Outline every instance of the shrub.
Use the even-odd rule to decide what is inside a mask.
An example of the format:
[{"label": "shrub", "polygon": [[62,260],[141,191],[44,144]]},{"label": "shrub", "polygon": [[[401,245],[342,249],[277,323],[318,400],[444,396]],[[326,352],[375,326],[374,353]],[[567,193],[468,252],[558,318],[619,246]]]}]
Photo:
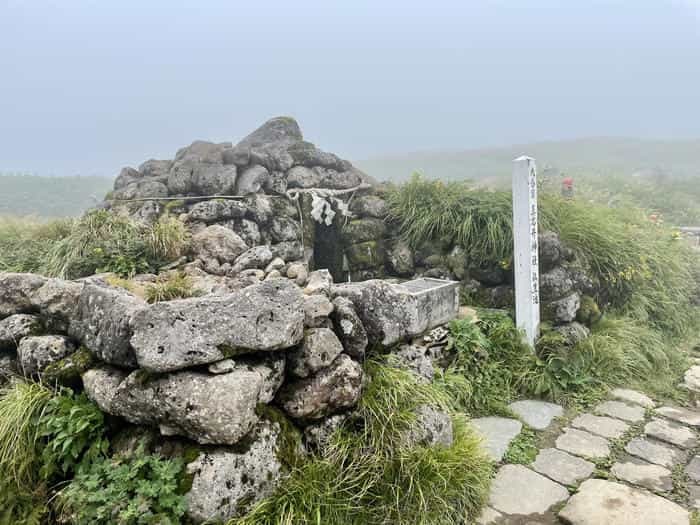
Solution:
[{"label": "shrub", "polygon": [[406,446],[405,433],[416,421],[416,409],[421,405],[427,404],[447,409],[456,405],[450,394],[436,385],[419,383],[411,373],[383,360],[370,360],[366,365],[366,372],[370,380],[355,413],[346,425],[334,434],[329,444],[319,455],[294,470],[271,497],[259,502],[245,517],[231,521],[232,525],[339,524],[446,524],[474,520],[486,498],[493,466],[480,448],[480,440],[470,428],[463,416],[453,416],[454,442],[451,447]]},{"label": "shrub", "polygon": [[63,519],[76,525],[111,525],[115,523],[122,525],[153,524],[166,525],[179,523],[186,510],[185,498],[178,493],[178,484],[184,466],[182,461],[165,459],[158,456],[145,454],[140,446],[134,458],[128,459],[103,458],[92,463],[89,468],[78,473],[71,483],[59,493],[59,508]]}]

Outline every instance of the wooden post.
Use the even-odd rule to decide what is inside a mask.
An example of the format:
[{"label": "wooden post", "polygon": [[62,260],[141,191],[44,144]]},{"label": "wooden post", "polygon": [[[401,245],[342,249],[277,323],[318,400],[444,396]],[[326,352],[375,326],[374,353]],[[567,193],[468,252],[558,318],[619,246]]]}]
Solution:
[{"label": "wooden post", "polygon": [[523,156],[513,160],[513,176],[512,180],[513,202],[514,271],[515,275],[515,289],[516,323],[519,328],[525,331],[527,341],[534,349],[534,343],[539,335],[540,315],[538,238],[537,180],[535,160],[527,156]]}]

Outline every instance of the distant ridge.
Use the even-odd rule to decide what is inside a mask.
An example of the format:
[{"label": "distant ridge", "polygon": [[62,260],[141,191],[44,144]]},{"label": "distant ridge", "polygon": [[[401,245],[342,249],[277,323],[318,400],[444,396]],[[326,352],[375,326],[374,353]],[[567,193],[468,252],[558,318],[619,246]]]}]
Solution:
[{"label": "distant ridge", "polygon": [[510,160],[524,153],[536,158],[540,169],[548,167],[571,174],[610,174],[631,175],[638,172],[654,170],[676,176],[700,176],[700,139],[690,140],[655,140],[601,137],[561,141],[550,141],[493,148],[422,151],[375,157],[354,162],[358,167],[379,180],[402,181],[418,170],[429,177],[454,180],[465,179],[479,180],[504,177],[510,175]]}]

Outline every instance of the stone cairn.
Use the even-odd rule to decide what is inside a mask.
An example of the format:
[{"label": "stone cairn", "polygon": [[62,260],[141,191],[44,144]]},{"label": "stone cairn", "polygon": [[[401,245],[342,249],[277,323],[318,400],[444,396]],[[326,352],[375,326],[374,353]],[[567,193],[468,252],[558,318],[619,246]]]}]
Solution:
[{"label": "stone cairn", "polygon": [[[15,373],[81,389],[104,411],[114,416],[118,430],[112,441],[117,453],[127,454],[141,442],[147,442],[151,451],[185,456],[192,486],[187,494],[188,516],[197,523],[243,515],[252,504],[271,493],[289,465],[281,451],[290,430],[303,435],[301,454],[318,449],[358,403],[363,383],[363,360],[368,346],[387,348],[423,381],[432,381],[435,366],[444,366],[447,331],[419,313],[431,306],[380,277],[447,277],[461,280],[499,305],[512,295],[507,271],[471,267],[461,251],[449,246],[415,251],[390,236],[383,188],[347,162],[306,142],[293,118],[273,118],[236,145],[196,142],[178,151],[174,160],[152,160],[121,172],[103,207],[150,223],[166,213],[181,218],[192,233],[189,254],[172,266],[192,279],[197,297],[150,304],[100,275],[71,281],[26,274],[0,273],[0,382]],[[555,237],[545,233],[541,246],[548,269],[543,275],[542,294],[553,299],[549,307],[562,330],[585,332],[584,326],[572,324],[580,307],[580,290],[590,286]],[[450,444],[452,437],[450,418],[426,406],[419,419],[423,429],[411,433],[412,442]],[[133,281],[154,281],[156,276],[143,274]]]}]

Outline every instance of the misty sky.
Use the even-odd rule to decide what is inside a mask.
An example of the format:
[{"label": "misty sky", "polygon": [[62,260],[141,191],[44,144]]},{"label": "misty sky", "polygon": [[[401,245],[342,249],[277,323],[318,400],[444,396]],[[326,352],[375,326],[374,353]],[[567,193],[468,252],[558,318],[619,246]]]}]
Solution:
[{"label": "misty sky", "polygon": [[350,160],[396,152],[441,148],[469,148],[552,139],[592,136],[675,138],[700,137],[700,0],[411,1],[347,0],[148,1],[0,0],[0,171],[27,171],[42,174],[97,174],[114,176],[122,165],[136,165],[148,158],[171,158],[177,148],[198,139],[236,141],[271,116],[286,114],[298,118],[307,139]]}]

